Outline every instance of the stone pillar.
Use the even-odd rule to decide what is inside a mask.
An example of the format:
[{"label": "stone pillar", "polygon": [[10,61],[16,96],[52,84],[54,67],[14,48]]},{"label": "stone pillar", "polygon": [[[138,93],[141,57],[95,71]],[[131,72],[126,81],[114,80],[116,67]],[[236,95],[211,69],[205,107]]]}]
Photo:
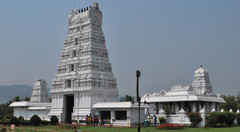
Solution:
[{"label": "stone pillar", "polygon": [[159,103],[159,110],[163,109],[163,104],[161,103]]},{"label": "stone pillar", "polygon": [[179,112],[179,106],[177,102],[175,105],[175,111],[177,115]]},{"label": "stone pillar", "polygon": [[179,120],[181,125],[183,125],[185,121],[185,111],[182,107],[179,112],[180,116],[179,115],[180,119]]},{"label": "stone pillar", "polygon": [[197,103],[199,104],[198,108],[199,106],[199,112],[202,108],[201,102]]},{"label": "stone pillar", "polygon": [[191,107],[192,105],[192,112],[196,112],[196,103],[194,103],[196,102],[192,103]]},{"label": "stone pillar", "polygon": [[216,111],[215,106],[216,108],[216,104],[214,103],[213,103],[211,105],[211,112]]},{"label": "stone pillar", "polygon": [[217,107],[217,112],[219,112],[220,111],[219,106],[220,108],[220,104],[218,102]]},{"label": "stone pillar", "polygon": [[199,126],[204,127],[206,122],[205,123],[206,118],[206,114],[205,107],[204,108],[200,110],[200,115],[201,113],[202,120],[199,124]]},{"label": "stone pillar", "polygon": [[181,109],[185,108],[184,107],[184,102],[181,102]]},{"label": "stone pillar", "polygon": [[111,117],[110,122],[113,123],[112,121],[115,120],[115,112],[112,108],[111,113]]}]

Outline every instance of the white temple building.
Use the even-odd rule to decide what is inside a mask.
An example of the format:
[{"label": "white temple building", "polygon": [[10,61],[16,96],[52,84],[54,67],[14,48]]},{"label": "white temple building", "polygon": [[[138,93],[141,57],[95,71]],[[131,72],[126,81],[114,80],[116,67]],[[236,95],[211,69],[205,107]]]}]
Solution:
[{"label": "white temple building", "polygon": [[213,94],[212,86],[211,86],[209,78],[209,74],[207,70],[205,70],[202,66],[194,72],[194,79],[192,84],[187,86],[183,87],[180,85],[174,85],[170,91],[161,90],[159,93],[146,94],[141,98],[141,102],[146,103],[150,105],[149,114],[151,115],[155,114],[158,116],[164,116],[165,110],[164,112],[164,107],[169,107],[171,116],[170,115],[169,121],[170,123],[185,124],[190,124],[190,120],[186,117],[185,113],[188,112],[203,112],[206,114],[208,114],[213,111],[219,111],[219,106],[221,103],[225,103],[224,99],[219,95],[217,94],[218,95]]},{"label": "white temple building", "polygon": [[108,57],[108,51],[105,44],[105,38],[102,29],[102,13],[99,8],[98,3],[94,2],[92,6],[77,10],[77,9],[72,10],[72,13],[68,17],[68,34],[64,43],[64,48],[61,55],[61,59],[57,69],[57,73],[55,78],[53,79],[51,92],[52,102],[52,107],[49,116],[56,115],[63,122],[68,122],[70,123],[73,119],[78,120],[84,118],[91,113],[94,113],[94,109],[92,109],[93,104],[100,102],[112,102],[117,101],[117,97],[118,93],[117,84],[112,71],[112,67]]},{"label": "white temple building", "polygon": [[36,114],[43,120],[50,120],[50,118],[47,114],[49,113],[51,106],[51,104],[49,98],[48,99],[47,85],[46,81],[44,79],[40,79],[34,82],[34,83],[32,95],[30,99],[30,101],[17,101],[12,103],[9,107],[13,107],[13,115],[17,117],[21,117],[20,116],[24,117],[25,120],[30,120],[31,117]]}]

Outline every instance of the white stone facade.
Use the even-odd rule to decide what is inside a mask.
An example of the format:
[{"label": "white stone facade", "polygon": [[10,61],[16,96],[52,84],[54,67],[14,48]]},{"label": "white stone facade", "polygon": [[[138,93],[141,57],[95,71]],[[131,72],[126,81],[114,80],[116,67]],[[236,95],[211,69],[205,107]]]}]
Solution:
[{"label": "white stone facade", "polygon": [[68,17],[68,34],[64,43],[64,48],[61,55],[61,59],[57,69],[57,73],[55,78],[53,79],[51,92],[52,102],[52,107],[49,115],[55,115],[59,117],[62,122],[66,122],[69,117],[69,110],[67,109],[68,105],[68,100],[74,100],[73,109],[71,113],[71,119],[78,119],[84,117],[88,114],[93,113],[92,105],[98,102],[106,102],[117,101],[118,90],[116,80],[113,75],[111,63],[109,62],[108,53],[105,43],[105,38],[102,29],[102,13],[98,7],[98,3],[94,2],[92,6],[80,10],[74,9]]},{"label": "white stone facade", "polygon": [[[205,115],[210,113],[213,111],[219,111],[219,107],[220,103],[226,103],[223,98],[219,95],[214,95],[212,89],[209,79],[209,75],[207,71],[208,70],[203,69],[202,66],[194,72],[194,79],[192,85],[190,85],[183,87],[181,85],[177,85],[173,86],[171,90],[169,91],[162,90],[158,93],[149,94],[145,94],[141,99],[141,103],[142,102],[149,104],[150,108],[149,109],[149,113],[152,117],[155,113],[158,116],[167,116],[165,115],[164,114],[164,106],[170,108],[170,112],[169,121],[170,123],[183,124],[189,125],[190,123],[189,119],[188,118],[185,113],[188,112],[197,112],[201,113],[202,118],[205,118]],[[202,126],[204,126],[203,121],[201,125]]]},{"label": "white stone facade", "polygon": [[31,102],[49,102],[48,94],[47,89],[47,84],[45,80],[44,79],[40,79],[36,81],[35,80],[34,85],[32,95],[30,99]]}]

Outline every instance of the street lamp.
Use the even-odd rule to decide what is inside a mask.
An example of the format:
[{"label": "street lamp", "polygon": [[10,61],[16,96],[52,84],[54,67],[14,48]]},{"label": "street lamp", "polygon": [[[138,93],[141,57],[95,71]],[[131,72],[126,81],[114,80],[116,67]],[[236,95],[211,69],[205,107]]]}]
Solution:
[{"label": "street lamp", "polygon": [[139,78],[141,75],[141,71],[137,70],[136,72],[137,82],[136,86],[136,90],[137,94],[136,92],[137,96],[138,108],[138,132],[140,132],[140,103],[139,90]]}]

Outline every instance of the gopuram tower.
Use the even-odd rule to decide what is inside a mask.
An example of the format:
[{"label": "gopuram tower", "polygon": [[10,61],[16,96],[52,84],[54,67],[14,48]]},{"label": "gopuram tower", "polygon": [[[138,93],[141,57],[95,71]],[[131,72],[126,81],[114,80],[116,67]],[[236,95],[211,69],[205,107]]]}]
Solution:
[{"label": "gopuram tower", "polygon": [[78,120],[82,118],[85,119],[86,114],[94,113],[95,109],[92,109],[92,105],[98,102],[110,102],[117,101],[117,97],[118,93],[117,84],[112,71],[111,63],[109,62],[108,53],[105,43],[105,38],[102,29],[102,13],[99,8],[98,3],[94,2],[92,6],[77,10],[77,9],[72,10],[72,13],[68,17],[68,34],[64,43],[64,48],[62,52],[61,57],[60,63],[57,68],[56,77],[53,79],[51,92],[52,102],[52,107],[48,116],[55,115],[59,118],[61,122],[65,122],[69,123],[73,120]]}]

